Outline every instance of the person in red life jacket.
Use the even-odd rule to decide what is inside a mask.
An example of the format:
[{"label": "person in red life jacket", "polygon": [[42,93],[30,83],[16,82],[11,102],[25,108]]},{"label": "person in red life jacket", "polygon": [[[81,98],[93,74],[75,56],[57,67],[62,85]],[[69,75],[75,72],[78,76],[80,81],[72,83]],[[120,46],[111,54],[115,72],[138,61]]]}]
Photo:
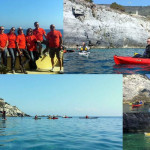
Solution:
[{"label": "person in red life jacket", "polygon": [[41,56],[42,49],[43,35],[46,39],[46,33],[44,29],[39,27],[39,23],[37,22],[34,23],[35,29],[33,31],[33,35],[35,35],[37,39],[37,50],[39,54],[40,58]]},{"label": "person in red life jacket", "polygon": [[86,119],[88,119],[89,118],[86,114]]},{"label": "person in red life jacket", "polygon": [[36,70],[37,68],[36,61],[38,58],[37,48],[36,44],[37,40],[35,36],[34,34],[33,36],[33,30],[30,28],[27,29],[26,39],[27,49],[30,55],[31,59],[29,63],[30,67],[30,69]]},{"label": "person in red life jacket", "polygon": [[34,119],[38,119],[38,118],[37,114],[34,118]]},{"label": "person in red life jacket", "polygon": [[7,34],[4,33],[4,27],[2,26],[0,26],[0,65],[2,62],[1,58],[2,59],[3,57],[3,62],[4,66],[8,67],[7,66],[7,50],[8,42],[8,38]]},{"label": "person in red life jacket", "polygon": [[16,39],[15,28],[13,27],[9,30],[11,31],[7,34],[8,38],[8,48],[7,46],[10,55],[11,57],[11,68],[13,75],[15,72],[16,55],[17,51],[16,46]]},{"label": "person in red life jacket", "polygon": [[[23,32],[23,30],[20,26],[18,29],[18,35],[16,41],[17,48],[19,55],[20,66],[21,72],[24,72],[22,73],[27,74],[26,69],[25,71],[25,66],[30,60],[30,56],[27,50],[26,49],[26,41],[25,36]],[[24,62],[23,60],[23,54],[26,58]]]},{"label": "person in red life jacket", "polygon": [[54,70],[54,61],[55,53],[59,62],[60,68],[60,73],[63,73],[62,69],[62,65],[60,57],[60,52],[62,45],[62,35],[60,31],[55,30],[55,26],[53,24],[51,25],[50,26],[50,31],[47,35],[47,40],[49,44],[48,43],[49,50],[49,54],[51,58],[52,68],[50,71],[53,72]]}]

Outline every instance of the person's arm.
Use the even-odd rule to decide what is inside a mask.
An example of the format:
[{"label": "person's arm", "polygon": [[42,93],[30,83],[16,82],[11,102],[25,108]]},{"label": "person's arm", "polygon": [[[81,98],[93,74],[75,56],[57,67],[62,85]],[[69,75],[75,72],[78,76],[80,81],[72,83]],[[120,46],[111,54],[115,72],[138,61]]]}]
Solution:
[{"label": "person's arm", "polygon": [[143,54],[144,57],[145,55],[145,57],[150,54],[150,45],[148,45],[145,50]]},{"label": "person's arm", "polygon": [[63,42],[62,37],[60,37],[60,48],[62,48],[62,44]]},{"label": "person's arm", "polygon": [[87,45],[86,47],[88,51],[90,49]]},{"label": "person's arm", "polygon": [[8,39],[4,48],[2,47],[0,47],[0,50],[3,51],[7,48],[8,44]]},{"label": "person's arm", "polygon": [[46,39],[47,39],[47,35],[44,29],[43,30],[43,34],[45,38]]},{"label": "person's arm", "polygon": [[6,49],[9,43],[8,41],[8,39],[4,48],[5,49]]},{"label": "person's arm", "polygon": [[63,40],[62,39],[62,35],[60,31],[59,32],[59,36],[60,48],[62,49]]},{"label": "person's arm", "polygon": [[19,48],[18,42],[16,42],[16,44],[17,50],[20,56],[22,55],[22,53]]}]

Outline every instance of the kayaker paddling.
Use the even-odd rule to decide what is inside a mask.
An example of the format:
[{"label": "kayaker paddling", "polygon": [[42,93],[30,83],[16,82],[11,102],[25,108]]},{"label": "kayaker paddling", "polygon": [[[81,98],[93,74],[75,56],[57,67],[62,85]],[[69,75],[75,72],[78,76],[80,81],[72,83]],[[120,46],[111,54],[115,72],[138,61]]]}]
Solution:
[{"label": "kayaker paddling", "polygon": [[88,119],[89,117],[88,118],[87,114],[85,118]]},{"label": "kayaker paddling", "polygon": [[34,118],[34,119],[38,119],[38,118],[37,114]]},{"label": "kayaker paddling", "polygon": [[150,38],[148,38],[147,41],[147,45],[143,54],[143,55],[136,53],[135,53],[133,57],[125,56],[119,56],[115,55],[114,58],[115,64],[119,65],[120,64],[145,64],[149,65],[150,63],[150,58],[149,60],[150,56]]},{"label": "kayaker paddling", "polygon": [[77,49],[78,50],[80,50],[80,52],[85,52],[83,51],[88,52],[90,48],[87,46],[86,45],[85,41],[84,43],[83,41],[82,46],[78,46]]}]

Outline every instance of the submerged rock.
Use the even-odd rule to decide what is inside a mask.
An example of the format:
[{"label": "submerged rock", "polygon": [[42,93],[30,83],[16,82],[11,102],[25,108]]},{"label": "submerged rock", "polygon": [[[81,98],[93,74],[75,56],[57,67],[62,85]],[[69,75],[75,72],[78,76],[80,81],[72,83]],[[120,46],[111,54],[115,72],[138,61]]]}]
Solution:
[{"label": "submerged rock", "polygon": [[4,99],[0,98],[0,111],[1,113],[4,109],[6,112],[6,116],[17,117],[18,117],[21,116],[19,117],[26,116],[30,116],[26,114],[19,109],[15,106],[13,106],[4,101]]},{"label": "submerged rock", "polygon": [[88,44],[90,43],[96,47],[107,48],[116,48],[139,47],[145,47],[147,38],[150,36],[150,22],[146,17],[137,15],[131,15],[126,13],[111,9],[109,6],[100,5],[96,5],[92,3],[88,3],[83,0],[64,0],[64,44],[68,47],[76,47],[74,46],[79,45],[83,42],[85,42]]},{"label": "submerged rock", "polygon": [[124,113],[123,116],[123,131],[124,133],[133,132],[133,133],[140,132],[150,132],[150,113]]}]

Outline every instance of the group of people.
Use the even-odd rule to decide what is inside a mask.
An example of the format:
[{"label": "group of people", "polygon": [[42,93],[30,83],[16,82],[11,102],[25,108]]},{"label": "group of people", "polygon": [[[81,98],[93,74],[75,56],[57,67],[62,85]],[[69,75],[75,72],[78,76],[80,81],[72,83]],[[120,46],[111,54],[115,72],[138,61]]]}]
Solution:
[{"label": "group of people", "polygon": [[[16,59],[17,52],[19,56],[20,68],[22,73],[27,74],[26,69],[25,71],[25,66],[29,61],[29,65],[31,70],[35,70],[37,69],[36,62],[42,54],[42,44],[46,44],[46,51],[43,52],[49,52],[49,54],[51,58],[52,68],[50,71],[53,72],[54,70],[54,60],[55,54],[56,54],[60,67],[60,73],[63,73],[62,68],[62,64],[60,56],[60,51],[62,47],[62,35],[60,31],[55,30],[55,25],[50,25],[50,31],[47,35],[44,29],[39,27],[39,23],[35,21],[34,25],[35,27],[34,31],[32,28],[28,28],[25,36],[23,30],[20,26],[17,31],[17,36],[15,33],[15,27],[12,27],[9,32],[10,33],[5,34],[4,31],[4,27],[0,25],[0,63],[2,63],[2,58],[3,60],[3,65],[7,67],[7,51],[8,51],[11,57],[11,70],[14,75],[15,71],[15,67]],[[25,60],[23,60],[23,55],[25,58]],[[44,36],[46,40],[43,39]]]}]

